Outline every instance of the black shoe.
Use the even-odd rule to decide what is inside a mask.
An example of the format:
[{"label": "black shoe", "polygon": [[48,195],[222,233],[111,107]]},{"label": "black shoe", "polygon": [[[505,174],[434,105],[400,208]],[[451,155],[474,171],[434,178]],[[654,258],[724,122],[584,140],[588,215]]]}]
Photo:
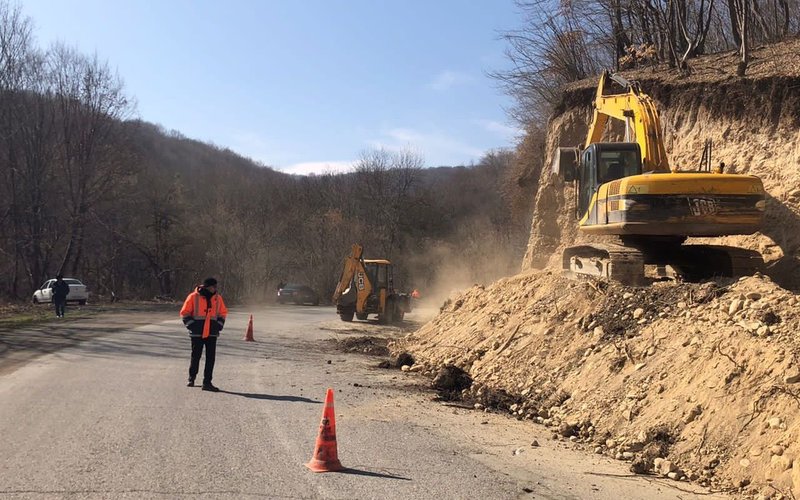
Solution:
[{"label": "black shoe", "polygon": [[210,383],[204,383],[202,387],[202,390],[207,391],[214,392],[218,392],[221,390]]},{"label": "black shoe", "polygon": [[194,387],[195,385],[195,383],[193,379],[189,379],[187,385],[187,387]]}]

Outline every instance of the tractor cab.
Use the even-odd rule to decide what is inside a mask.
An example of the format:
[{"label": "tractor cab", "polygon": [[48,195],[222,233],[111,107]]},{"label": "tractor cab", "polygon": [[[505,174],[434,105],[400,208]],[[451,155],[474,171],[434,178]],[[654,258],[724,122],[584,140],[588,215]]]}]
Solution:
[{"label": "tractor cab", "polygon": [[379,308],[382,301],[382,295],[384,298],[393,292],[393,267],[390,261],[386,260],[364,260],[364,267],[369,281],[372,285],[372,289],[367,301],[367,305],[368,309],[374,309]]},{"label": "tractor cab", "polygon": [[393,267],[390,261],[386,260],[365,260],[364,262],[366,272],[373,286],[375,291],[383,289],[387,289],[391,290],[393,287]]}]

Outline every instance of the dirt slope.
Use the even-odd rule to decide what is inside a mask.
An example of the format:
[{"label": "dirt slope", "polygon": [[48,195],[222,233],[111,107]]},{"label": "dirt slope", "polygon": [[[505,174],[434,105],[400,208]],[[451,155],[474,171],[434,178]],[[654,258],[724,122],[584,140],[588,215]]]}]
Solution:
[{"label": "dirt slope", "polygon": [[800,324],[798,299],[763,276],[725,283],[697,285],[657,284],[650,288],[629,288],[597,282],[573,282],[549,271],[535,271],[497,282],[487,288],[476,286],[445,305],[440,315],[394,349],[409,349],[430,373],[449,363],[466,370],[476,380],[467,395],[484,404],[498,403],[520,419],[531,419],[552,427],[554,431],[595,451],[630,461],[637,471],[696,480],[707,486],[756,493],[769,490],[800,494],[800,436],[800,344],[796,333]]},{"label": "dirt slope", "polygon": [[[730,54],[710,56],[694,61],[691,75],[683,77],[673,71],[642,70],[624,74],[628,77],[640,81],[645,91],[656,100],[665,130],[668,154],[673,165],[683,169],[695,169],[698,164],[705,139],[711,139],[714,145],[713,162],[724,161],[732,172],[756,174],[762,178],[768,192],[767,221],[762,234],[745,237],[730,237],[717,242],[743,246],[761,251],[770,265],[767,273],[786,287],[800,288],[800,57],[800,40],[758,49],[748,77],[741,80],[733,75],[735,65]],[[574,221],[573,189],[543,171],[537,196],[531,236],[522,269],[542,268],[548,264],[556,264],[556,256],[564,246],[572,244],[578,237]],[[567,90],[549,126],[545,168],[549,166],[553,151],[559,146],[574,146],[583,142],[591,116],[591,106],[597,81],[593,79],[573,85]]]}]

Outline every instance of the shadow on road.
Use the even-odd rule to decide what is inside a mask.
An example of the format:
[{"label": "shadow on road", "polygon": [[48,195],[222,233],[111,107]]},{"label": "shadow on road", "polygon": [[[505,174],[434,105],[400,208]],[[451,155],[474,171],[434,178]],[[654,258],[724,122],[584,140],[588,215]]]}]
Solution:
[{"label": "shadow on road", "polygon": [[254,399],[275,401],[296,402],[318,404],[322,404],[322,401],[313,400],[308,398],[296,396],[276,395],[237,392],[224,390],[218,392]]},{"label": "shadow on road", "polygon": [[350,468],[346,468],[338,473],[345,474],[379,478],[394,479],[405,481],[410,481],[412,479],[401,476],[380,472],[375,472],[364,470]]}]

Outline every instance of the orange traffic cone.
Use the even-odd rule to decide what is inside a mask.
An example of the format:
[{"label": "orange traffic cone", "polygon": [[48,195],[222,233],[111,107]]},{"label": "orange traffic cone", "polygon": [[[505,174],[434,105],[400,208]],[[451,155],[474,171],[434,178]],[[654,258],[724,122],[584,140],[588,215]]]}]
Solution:
[{"label": "orange traffic cone", "polygon": [[338,458],[337,446],[335,428],[335,416],[333,396],[333,390],[329,388],[326,395],[322,418],[313,456],[310,461],[306,465],[312,472],[329,472],[340,471],[344,469]]},{"label": "orange traffic cone", "polygon": [[249,318],[249,320],[246,332],[244,337],[243,340],[251,342],[255,341],[253,335],[253,318],[252,313]]}]

